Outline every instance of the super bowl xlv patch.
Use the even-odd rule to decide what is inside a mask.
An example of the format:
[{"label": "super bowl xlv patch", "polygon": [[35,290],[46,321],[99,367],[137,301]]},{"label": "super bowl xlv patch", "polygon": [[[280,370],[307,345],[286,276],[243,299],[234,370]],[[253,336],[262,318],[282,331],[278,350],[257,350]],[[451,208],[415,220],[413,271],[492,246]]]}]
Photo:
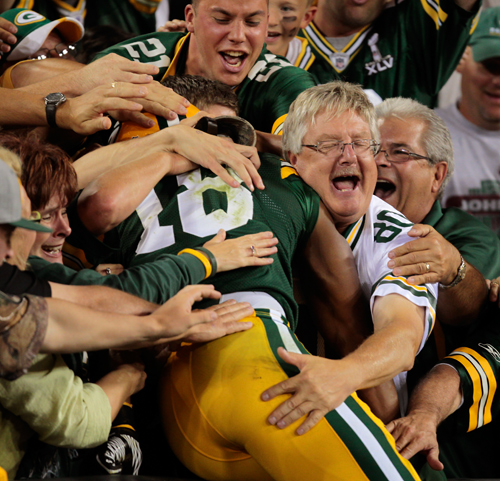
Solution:
[{"label": "super bowl xlv patch", "polygon": [[388,69],[392,68],[394,63],[394,58],[390,55],[382,56],[378,48],[377,43],[379,38],[378,33],[374,33],[367,42],[371,50],[373,58],[373,61],[365,64],[369,76]]},{"label": "super bowl xlv patch", "polygon": [[347,67],[349,63],[350,55],[346,53],[339,52],[337,53],[333,53],[329,55],[330,60],[337,71],[341,72],[342,71]]}]

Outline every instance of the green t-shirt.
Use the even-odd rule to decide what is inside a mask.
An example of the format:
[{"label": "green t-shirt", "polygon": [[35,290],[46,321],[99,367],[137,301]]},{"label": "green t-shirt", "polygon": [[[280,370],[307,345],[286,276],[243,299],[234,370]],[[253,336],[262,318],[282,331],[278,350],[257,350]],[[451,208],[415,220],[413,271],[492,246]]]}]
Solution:
[{"label": "green t-shirt", "polygon": [[[311,75],[303,70],[293,66],[283,58],[270,53],[264,48],[256,62],[246,78],[236,89],[239,100],[240,115],[251,123],[256,130],[273,133],[279,133],[290,105],[301,92],[316,84]],[[160,68],[159,73],[155,76],[155,80],[161,81],[165,76],[182,74],[184,70],[189,42],[189,34],[158,32],[141,36],[119,44],[100,53],[96,58],[112,53],[143,63],[152,63]]]},{"label": "green t-shirt", "polygon": [[320,84],[339,79],[361,84],[364,89],[373,89],[382,99],[400,96],[414,99],[430,107],[435,107],[438,93],[455,69],[469,40],[474,18],[478,8],[473,12],[467,12],[456,5],[453,0],[404,0],[390,4],[373,23],[361,29],[341,51],[337,51],[327,40],[313,22],[299,33],[299,36],[307,38],[311,51],[303,53],[311,58],[299,58],[296,63],[304,65]]}]

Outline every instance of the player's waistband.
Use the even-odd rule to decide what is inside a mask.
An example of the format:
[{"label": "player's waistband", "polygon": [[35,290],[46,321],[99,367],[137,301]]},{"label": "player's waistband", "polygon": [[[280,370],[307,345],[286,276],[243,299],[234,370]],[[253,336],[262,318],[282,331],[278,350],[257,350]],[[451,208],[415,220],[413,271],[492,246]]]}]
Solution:
[{"label": "player's waistband", "polygon": [[220,300],[221,303],[229,299],[233,299],[239,302],[246,302],[250,303],[254,310],[263,309],[269,310],[271,317],[276,317],[286,319],[285,312],[279,302],[270,295],[264,292],[254,291],[240,291],[231,293],[223,294]]}]

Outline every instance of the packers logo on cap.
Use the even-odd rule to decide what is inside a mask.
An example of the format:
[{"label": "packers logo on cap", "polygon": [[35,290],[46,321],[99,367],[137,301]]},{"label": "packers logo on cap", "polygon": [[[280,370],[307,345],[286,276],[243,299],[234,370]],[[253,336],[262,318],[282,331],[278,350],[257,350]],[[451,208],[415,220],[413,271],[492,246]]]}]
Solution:
[{"label": "packers logo on cap", "polygon": [[26,10],[19,13],[14,20],[15,25],[25,25],[46,20],[46,18],[40,14],[36,12],[30,10]]}]

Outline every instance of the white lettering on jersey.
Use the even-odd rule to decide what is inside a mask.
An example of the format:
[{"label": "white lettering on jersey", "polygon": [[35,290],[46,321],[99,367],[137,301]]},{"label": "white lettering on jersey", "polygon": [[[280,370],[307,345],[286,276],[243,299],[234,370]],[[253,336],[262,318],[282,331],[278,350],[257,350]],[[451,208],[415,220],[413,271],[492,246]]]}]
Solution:
[{"label": "white lettering on jersey", "polygon": [[[159,39],[155,38],[150,38],[145,41],[154,48],[150,49],[145,43],[146,42],[138,41],[123,46],[134,61],[151,64],[160,67],[168,67],[171,62],[171,58],[165,55],[166,49]],[[141,60],[141,54],[148,58],[160,57],[159,59],[154,61],[147,61]]]},{"label": "white lettering on jersey", "polygon": [[[230,187],[218,177],[205,177],[202,181],[200,169],[177,176],[178,185],[184,185],[188,189],[177,196],[179,214],[184,232],[197,236],[201,238],[216,234],[220,229],[229,230],[245,225],[253,216],[253,199],[251,193],[243,187],[236,188]],[[136,250],[136,254],[145,254],[171,246],[176,242],[172,225],[160,226],[158,216],[163,210],[160,200],[153,189],[148,196],[140,205],[136,211],[144,228],[140,241]],[[204,212],[203,193],[211,189],[224,194],[227,198],[227,212],[222,209],[217,209],[209,213]],[[242,182],[232,169],[228,169],[233,177]]]}]

